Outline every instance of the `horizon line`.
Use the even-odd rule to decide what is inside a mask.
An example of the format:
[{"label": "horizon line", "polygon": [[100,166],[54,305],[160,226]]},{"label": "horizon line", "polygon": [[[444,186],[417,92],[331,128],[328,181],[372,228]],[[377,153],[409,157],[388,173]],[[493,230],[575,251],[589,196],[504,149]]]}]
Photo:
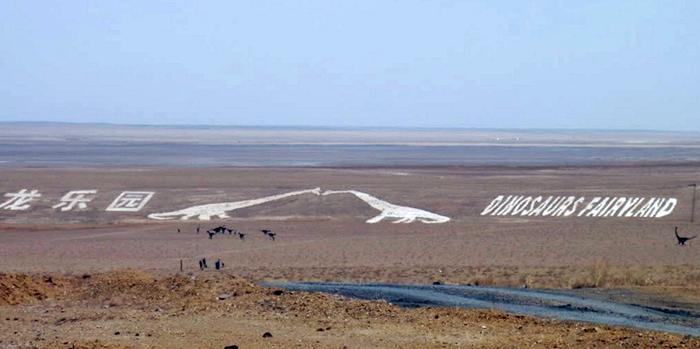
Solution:
[{"label": "horizon line", "polygon": [[0,120],[0,124],[29,125],[68,125],[91,126],[120,127],[143,127],[166,128],[209,128],[222,127],[226,128],[271,129],[297,129],[320,130],[340,130],[387,131],[391,130],[404,131],[511,131],[564,132],[623,132],[627,133],[634,132],[667,133],[700,133],[700,130],[685,130],[651,129],[644,128],[634,129],[620,129],[614,128],[606,129],[584,128],[528,128],[514,127],[510,128],[490,127],[455,127],[433,126],[363,126],[341,125],[311,125],[295,124],[273,125],[217,124],[201,124],[135,123],[93,122],[63,121],[53,121],[33,120],[29,121],[15,120]]}]

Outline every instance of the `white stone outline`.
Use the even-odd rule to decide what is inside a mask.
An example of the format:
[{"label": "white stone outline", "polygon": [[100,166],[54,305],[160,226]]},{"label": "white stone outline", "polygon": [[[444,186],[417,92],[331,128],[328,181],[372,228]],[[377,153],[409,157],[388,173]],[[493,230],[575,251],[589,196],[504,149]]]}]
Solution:
[{"label": "white stone outline", "polygon": [[238,209],[248,207],[259,205],[265,203],[303,194],[327,195],[345,193],[351,193],[382,213],[366,221],[366,223],[372,224],[377,223],[386,218],[397,218],[393,223],[411,223],[417,220],[424,223],[431,224],[438,224],[447,222],[452,220],[448,217],[431,212],[416,208],[397,205],[388,202],[377,198],[369,194],[353,190],[338,190],[334,191],[330,190],[321,193],[321,188],[315,188],[313,189],[301,190],[254,199],[231,202],[209,204],[193,206],[179,210],[167,212],[149,214],[147,218],[158,220],[170,220],[178,218],[181,220],[186,220],[195,217],[200,220],[208,221],[213,217],[217,217],[221,219],[230,218],[229,213]]},{"label": "white stone outline", "polygon": [[320,188],[296,191],[275,195],[254,199],[232,202],[218,203],[193,206],[175,211],[160,213],[153,213],[148,215],[148,218],[159,220],[170,220],[180,216],[180,220],[187,220],[196,216],[200,220],[210,220],[212,216],[222,219],[231,217],[227,213],[238,209],[257,205],[290,197],[309,193],[318,195],[322,192]]},{"label": "white stone outline", "polygon": [[347,193],[352,194],[381,212],[380,214],[367,220],[366,223],[372,224],[377,223],[386,218],[397,218],[391,223],[411,223],[417,220],[423,223],[432,224],[439,224],[448,222],[451,218],[431,212],[416,208],[404,206],[396,205],[380,199],[366,193],[354,190],[327,190],[322,194],[323,196],[335,194]]}]

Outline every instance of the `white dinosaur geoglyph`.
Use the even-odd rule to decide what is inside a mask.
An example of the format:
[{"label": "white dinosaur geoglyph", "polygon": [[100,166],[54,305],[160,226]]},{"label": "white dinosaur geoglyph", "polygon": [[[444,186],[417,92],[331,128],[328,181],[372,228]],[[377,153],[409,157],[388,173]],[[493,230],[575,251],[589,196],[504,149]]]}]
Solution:
[{"label": "white dinosaur geoglyph", "polygon": [[[148,215],[149,218],[159,220],[169,220],[178,218],[182,220],[187,220],[196,216],[199,220],[210,220],[212,216],[222,219],[231,217],[226,213],[242,208],[253,206],[294,196],[305,194],[310,194],[321,195],[321,188],[315,188],[304,190],[296,191],[254,199],[232,202],[209,204],[194,206],[175,211],[160,213],[155,213]],[[450,218],[420,209],[404,206],[396,205],[380,199],[366,193],[353,190],[326,190],[322,195],[327,195],[345,193],[353,194],[382,213],[366,221],[371,224],[379,222],[386,218],[398,218],[392,223],[411,223],[417,220],[424,223],[444,223],[450,220]]]},{"label": "white dinosaur geoglyph", "polygon": [[417,218],[420,222],[427,223],[443,223],[448,222],[451,218],[420,209],[409,207],[396,205],[385,201],[363,192],[352,190],[328,190],[322,193],[323,196],[342,193],[348,193],[354,195],[382,213],[366,221],[371,224],[379,222],[386,218],[399,218],[392,223],[413,223]]},{"label": "white dinosaur geoglyph", "polygon": [[227,213],[238,209],[253,206],[294,196],[312,193],[310,194],[321,195],[321,188],[296,191],[255,199],[232,202],[210,204],[194,206],[176,211],[161,213],[155,213],[148,215],[149,218],[159,220],[168,220],[180,217],[182,221],[197,216],[199,220],[209,220],[213,217],[217,217],[221,219],[230,217]]}]

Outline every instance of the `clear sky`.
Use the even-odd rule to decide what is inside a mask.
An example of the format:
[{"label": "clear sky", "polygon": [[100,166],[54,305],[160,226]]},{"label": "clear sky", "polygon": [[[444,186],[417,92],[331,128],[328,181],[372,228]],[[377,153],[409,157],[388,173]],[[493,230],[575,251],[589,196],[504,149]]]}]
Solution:
[{"label": "clear sky", "polygon": [[161,124],[292,125],[351,126],[643,129],[700,130],[700,1],[425,1],[174,1],[56,1],[0,0],[0,121],[51,121]]}]

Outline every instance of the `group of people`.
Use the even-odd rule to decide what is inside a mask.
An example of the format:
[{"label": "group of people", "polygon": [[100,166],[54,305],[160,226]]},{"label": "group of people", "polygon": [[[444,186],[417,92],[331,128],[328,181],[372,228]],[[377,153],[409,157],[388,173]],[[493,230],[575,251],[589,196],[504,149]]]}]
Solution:
[{"label": "group of people", "polygon": [[[245,239],[246,234],[241,232],[238,230],[229,228],[224,225],[221,225],[214,228],[205,231],[209,235],[209,239],[213,239],[214,235],[221,234],[223,235],[227,233],[230,235],[237,235],[241,240]],[[261,229],[260,231],[268,238],[274,242],[277,234],[273,232],[269,229]],[[198,260],[199,269],[202,271],[209,268],[206,258],[202,258]],[[218,257],[214,264],[214,268],[217,270],[221,270],[224,266],[224,262]],[[201,231],[201,226],[196,227],[196,232],[198,235]],[[181,229],[177,227],[177,232],[181,234]]]},{"label": "group of people", "polygon": [[[201,258],[198,262],[200,270],[203,271],[204,269],[208,269],[207,261],[206,258]],[[224,266],[223,260],[222,262],[220,258],[217,258],[217,259],[214,264],[215,269],[217,270],[221,270]]]}]

